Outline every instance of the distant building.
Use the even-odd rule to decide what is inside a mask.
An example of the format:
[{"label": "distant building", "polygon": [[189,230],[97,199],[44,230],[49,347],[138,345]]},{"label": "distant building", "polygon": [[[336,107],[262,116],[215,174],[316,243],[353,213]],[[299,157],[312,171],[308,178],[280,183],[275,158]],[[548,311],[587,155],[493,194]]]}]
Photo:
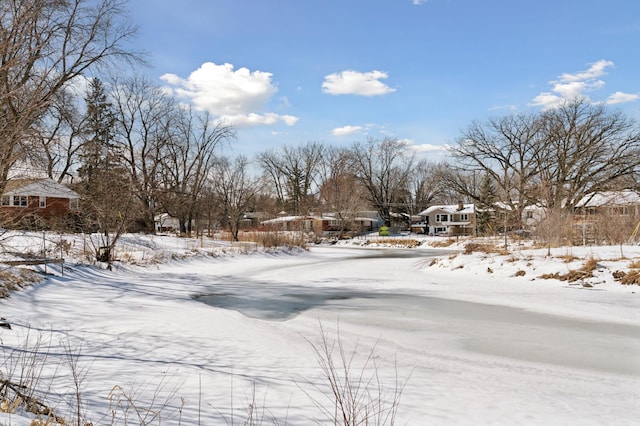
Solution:
[{"label": "distant building", "polygon": [[39,229],[66,226],[73,226],[79,209],[79,194],[62,184],[48,178],[40,179],[12,179],[7,182],[0,203],[0,222],[4,227],[15,228]]},{"label": "distant building", "polygon": [[423,232],[430,235],[444,235],[448,236],[471,235],[475,234],[475,204],[468,204],[459,203],[450,205],[433,205],[418,214],[425,219],[422,223],[413,223],[412,229],[423,229]]}]

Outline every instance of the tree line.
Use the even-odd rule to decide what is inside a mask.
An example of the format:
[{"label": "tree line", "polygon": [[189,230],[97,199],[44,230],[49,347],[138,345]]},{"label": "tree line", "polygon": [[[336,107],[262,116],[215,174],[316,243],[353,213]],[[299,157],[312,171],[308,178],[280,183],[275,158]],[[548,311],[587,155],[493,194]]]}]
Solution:
[{"label": "tree line", "polygon": [[6,0],[0,3],[0,189],[4,188],[14,165],[27,163],[44,171],[52,179],[70,184],[81,196],[81,214],[72,225],[82,231],[104,233],[110,246],[125,231],[154,232],[154,217],[165,212],[178,219],[180,231],[185,234],[225,226],[236,240],[244,213],[265,212],[272,216],[282,211],[295,215],[333,213],[346,228],[364,210],[375,210],[388,226],[396,216],[408,218],[433,204],[472,200],[478,207],[477,228],[482,232],[498,229],[493,212],[498,204],[504,211],[502,229],[520,227],[524,207],[536,204],[549,211],[570,211],[585,194],[609,189],[638,188],[640,134],[637,124],[620,112],[582,99],[569,100],[559,108],[536,113],[511,115],[469,124],[451,148],[452,161],[432,163],[418,157],[405,140],[389,138],[358,141],[346,146],[332,146],[314,141],[268,149],[252,158],[227,156],[222,148],[233,143],[237,133],[233,126],[178,102],[144,76],[108,70],[123,69],[122,64],[141,65],[145,55],[127,48],[137,29],[127,19],[124,0],[76,0],[57,2],[38,0]]}]

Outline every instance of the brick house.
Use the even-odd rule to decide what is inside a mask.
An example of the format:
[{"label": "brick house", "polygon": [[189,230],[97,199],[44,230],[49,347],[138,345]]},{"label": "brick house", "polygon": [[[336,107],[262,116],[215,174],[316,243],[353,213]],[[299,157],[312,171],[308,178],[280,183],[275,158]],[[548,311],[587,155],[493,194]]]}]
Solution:
[{"label": "brick house", "polygon": [[5,227],[18,228],[47,228],[63,226],[71,226],[79,208],[79,194],[65,186],[49,178],[42,179],[12,179],[7,182],[0,201],[0,224]]}]

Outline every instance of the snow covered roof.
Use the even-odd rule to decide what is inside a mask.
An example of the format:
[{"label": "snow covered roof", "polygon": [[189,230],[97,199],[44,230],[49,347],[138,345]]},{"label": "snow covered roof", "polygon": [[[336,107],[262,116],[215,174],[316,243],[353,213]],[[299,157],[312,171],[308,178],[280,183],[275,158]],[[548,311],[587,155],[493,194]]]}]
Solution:
[{"label": "snow covered roof", "polygon": [[640,204],[640,193],[630,190],[625,190],[621,191],[607,191],[588,194],[579,201],[576,205],[576,207],[591,207],[614,206],[636,204]]},{"label": "snow covered roof", "polygon": [[4,193],[1,195],[44,196],[54,198],[62,198],[73,199],[80,198],[78,193],[48,177],[43,179],[22,179],[8,180],[6,184]]},{"label": "snow covered roof", "polygon": [[475,204],[463,204],[460,210],[460,205],[456,204],[452,204],[450,205],[437,205],[431,206],[425,210],[419,213],[420,216],[425,216],[430,214],[436,211],[441,211],[445,213],[456,214],[454,213],[470,214],[474,213],[475,209]]},{"label": "snow covered roof", "polygon": [[[261,223],[263,224],[278,223],[293,222],[300,221],[311,221],[315,219],[320,219],[319,217],[309,216],[282,216],[280,217],[274,218],[262,221]],[[330,219],[334,219],[332,218],[327,218]]]}]

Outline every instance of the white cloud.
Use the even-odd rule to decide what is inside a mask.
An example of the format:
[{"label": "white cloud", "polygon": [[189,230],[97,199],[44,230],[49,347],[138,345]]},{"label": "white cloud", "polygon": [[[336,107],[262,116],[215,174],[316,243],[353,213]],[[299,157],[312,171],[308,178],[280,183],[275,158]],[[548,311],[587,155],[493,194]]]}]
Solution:
[{"label": "white cloud", "polygon": [[354,126],[349,125],[342,127],[333,129],[331,132],[332,135],[337,136],[345,136],[353,134],[358,132],[363,129],[361,126]]},{"label": "white cloud", "polygon": [[632,102],[640,99],[640,94],[631,94],[625,93],[618,91],[611,95],[607,98],[606,103],[610,105],[623,103]]},{"label": "white cloud", "polygon": [[160,78],[171,86],[171,91],[173,95],[181,99],[185,99],[192,103],[196,109],[207,111],[237,126],[258,125],[269,125],[281,121],[291,125],[298,121],[295,117],[270,113],[261,113],[265,106],[277,92],[277,87],[271,82],[272,74],[267,72],[259,71],[251,71],[245,67],[235,70],[232,64],[219,65],[207,61],[185,79],[173,74],[164,74]]},{"label": "white cloud", "polygon": [[415,144],[409,140],[409,148],[416,152],[425,153],[443,153],[448,151],[450,145],[444,145],[422,144]]},{"label": "white cloud", "polygon": [[412,3],[415,5],[420,5],[425,3],[429,0],[412,0]]},{"label": "white cloud", "polygon": [[536,106],[540,106],[544,110],[555,108],[565,101],[583,97],[588,100],[587,93],[603,88],[606,83],[599,78],[606,75],[606,69],[615,66],[613,62],[605,60],[601,60],[594,63],[586,70],[575,73],[563,73],[555,80],[550,81],[552,88],[550,92],[543,92],[538,95],[532,100],[531,105]]},{"label": "white cloud", "polygon": [[580,72],[574,74],[564,73],[559,77],[559,81],[563,82],[584,81],[588,81],[606,75],[605,69],[608,67],[614,67],[614,62],[605,60],[601,60],[591,65],[591,66],[588,70]]},{"label": "white cloud", "polygon": [[347,70],[339,73],[334,73],[326,76],[322,85],[323,92],[335,95],[351,94],[356,95],[368,96],[385,95],[396,91],[396,89],[390,87],[379,80],[388,78],[388,74],[384,72],[376,70],[364,73],[351,70]]},{"label": "white cloud", "polygon": [[266,113],[262,114],[254,113],[247,113],[249,114],[227,115],[223,115],[219,117],[220,120],[238,127],[248,127],[262,125],[273,125],[282,122],[289,126],[293,126],[298,121],[298,117],[287,115],[281,115],[274,113]]},{"label": "white cloud", "polygon": [[564,100],[562,97],[549,92],[542,92],[534,98],[530,104],[533,106],[540,106],[544,110],[552,109],[557,107],[561,105]]}]

